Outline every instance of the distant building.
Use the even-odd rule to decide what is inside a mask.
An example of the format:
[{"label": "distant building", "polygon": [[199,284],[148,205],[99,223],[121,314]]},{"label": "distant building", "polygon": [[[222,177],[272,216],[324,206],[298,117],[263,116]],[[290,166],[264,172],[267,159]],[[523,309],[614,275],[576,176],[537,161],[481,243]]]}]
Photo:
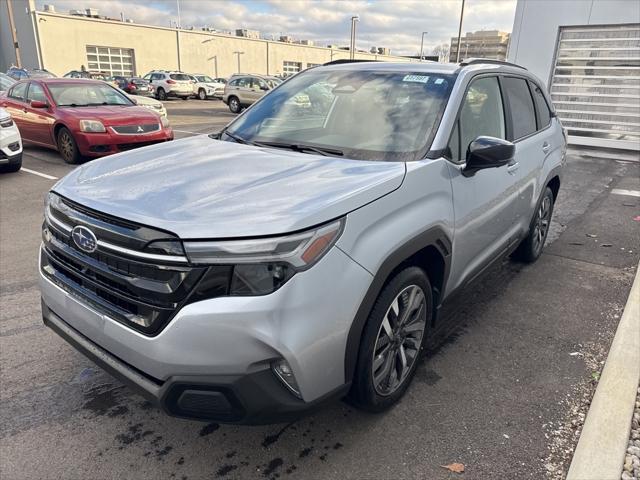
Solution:
[{"label": "distant building", "polygon": [[636,150],[640,149],[640,29],[640,2],[623,0],[585,0],[578,2],[570,0],[518,0],[508,60],[523,66],[538,76],[547,86],[558,115],[567,131],[570,144]]},{"label": "distant building", "polygon": [[241,29],[236,29],[236,36],[241,37],[255,39],[259,39],[260,37],[260,32],[255,30]]},{"label": "distant building", "polygon": [[[496,30],[484,31],[469,32],[460,40],[460,54],[459,61],[469,58],[484,58],[500,60],[506,60],[510,36],[509,33]],[[449,61],[456,63],[458,56],[458,37],[452,37],[449,57]]]}]

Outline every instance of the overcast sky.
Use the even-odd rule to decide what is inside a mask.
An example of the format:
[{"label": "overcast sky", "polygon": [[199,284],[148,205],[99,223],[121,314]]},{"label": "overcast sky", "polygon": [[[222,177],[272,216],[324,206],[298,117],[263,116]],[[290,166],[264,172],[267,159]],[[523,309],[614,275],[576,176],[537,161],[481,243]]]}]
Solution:
[{"label": "overcast sky", "polygon": [[[415,54],[419,53],[421,32],[428,31],[425,41],[425,54],[429,54],[436,45],[450,42],[450,37],[457,35],[461,0],[288,0],[179,0],[182,26],[209,26],[221,30],[233,30],[243,28],[259,30],[265,38],[285,34],[290,35],[297,39],[310,39],[323,46],[330,44],[349,45],[351,15],[360,15],[360,20],[357,29],[357,48],[368,50],[371,46],[388,47],[396,54]],[[71,9],[83,9],[91,7],[99,10],[99,14],[119,18],[121,13],[139,23],[167,26],[177,19],[177,0],[36,0],[40,10],[44,4],[53,4],[58,12],[66,13]],[[463,32],[479,30],[512,30],[516,0],[466,0]]]}]

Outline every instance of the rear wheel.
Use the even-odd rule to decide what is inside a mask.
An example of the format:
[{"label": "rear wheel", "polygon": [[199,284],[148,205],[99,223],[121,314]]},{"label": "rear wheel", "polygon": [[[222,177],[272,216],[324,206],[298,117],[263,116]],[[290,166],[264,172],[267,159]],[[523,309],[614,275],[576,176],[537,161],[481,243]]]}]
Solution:
[{"label": "rear wheel", "polygon": [[554,203],[554,198],[552,190],[547,186],[539,202],[533,219],[532,219],[527,237],[523,240],[514,253],[514,258],[527,263],[531,263],[537,260],[540,256],[549,231]]},{"label": "rear wheel", "polygon": [[368,411],[379,412],[389,408],[403,396],[412,379],[422,352],[428,321],[431,317],[432,309],[432,297],[430,283],[424,271],[417,267],[409,267],[397,274],[383,289],[375,303],[363,333],[353,385],[349,396],[355,405]]},{"label": "rear wheel", "polygon": [[57,137],[57,144],[59,152],[65,162],[71,164],[77,164],[81,159],[80,153],[76,142],[72,134],[66,127],[62,127],[59,131]]},{"label": "rear wheel", "polygon": [[165,91],[163,88],[159,87],[156,91],[156,95],[157,99],[163,101],[167,99],[167,96]]},{"label": "rear wheel", "polygon": [[206,100],[207,98],[206,91],[202,88],[201,87],[198,91],[198,98],[201,100]]},{"label": "rear wheel", "polygon": [[239,113],[241,110],[241,106],[238,98],[234,96],[233,96],[229,98],[228,102],[229,108],[232,113]]}]

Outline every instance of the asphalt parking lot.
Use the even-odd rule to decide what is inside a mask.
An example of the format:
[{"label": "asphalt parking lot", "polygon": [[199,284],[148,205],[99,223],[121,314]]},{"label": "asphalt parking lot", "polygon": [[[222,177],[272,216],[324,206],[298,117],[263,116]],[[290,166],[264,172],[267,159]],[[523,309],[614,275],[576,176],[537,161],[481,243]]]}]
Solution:
[{"label": "asphalt parking lot", "polygon": [[[623,190],[640,190],[640,163],[586,155],[570,154],[549,240],[541,260],[531,266],[505,261],[475,283],[455,313],[455,329],[422,364],[406,397],[393,410],[381,415],[364,414],[341,402],[291,424],[250,427],[198,423],[166,417],[83,357],[42,324],[36,268],[44,194],[57,179],[72,169],[54,152],[26,146],[22,172],[0,176],[0,477],[7,479],[274,479],[463,479],[557,478],[566,468],[580,428],[579,423],[617,325],[640,257],[639,230],[640,198],[624,194]],[[167,101],[169,116],[177,137],[217,131],[234,117],[220,101]],[[457,462],[467,466],[464,474],[453,474],[440,466]]]}]

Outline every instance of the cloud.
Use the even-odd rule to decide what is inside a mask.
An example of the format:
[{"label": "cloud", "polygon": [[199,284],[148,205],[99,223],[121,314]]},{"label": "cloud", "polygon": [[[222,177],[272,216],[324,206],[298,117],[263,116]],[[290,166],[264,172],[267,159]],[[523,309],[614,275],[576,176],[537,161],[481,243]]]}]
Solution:
[{"label": "cloud", "polygon": [[[360,20],[357,26],[357,48],[368,50],[372,46],[389,47],[395,54],[416,54],[420,48],[421,32],[428,31],[425,40],[425,52],[429,52],[437,45],[450,42],[450,38],[457,35],[460,10],[460,0],[265,0],[180,0],[180,18],[183,27],[193,26],[197,27],[208,26],[222,30],[233,31],[237,28],[246,28],[260,31],[264,38],[290,35],[297,39],[310,39],[321,45],[331,44],[348,45],[350,33],[350,17],[359,14]],[[53,4],[58,12],[66,12],[71,9],[98,8],[100,15],[119,18],[121,13],[127,18],[132,18],[135,22],[166,26],[177,20],[177,4],[175,0],[36,0],[40,9],[44,3]],[[466,0],[463,32],[485,29],[511,31],[512,27],[516,0]]]}]

